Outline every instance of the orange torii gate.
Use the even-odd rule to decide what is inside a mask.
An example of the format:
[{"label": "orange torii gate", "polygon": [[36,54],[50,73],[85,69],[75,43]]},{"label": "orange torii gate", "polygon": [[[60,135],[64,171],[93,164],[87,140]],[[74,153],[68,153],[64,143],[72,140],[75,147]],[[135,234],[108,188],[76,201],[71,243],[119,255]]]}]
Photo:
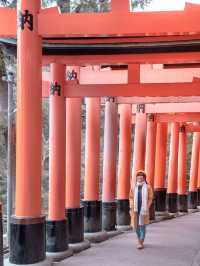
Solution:
[{"label": "orange torii gate", "polygon": [[[150,171],[149,178],[149,182],[155,189],[155,203],[157,211],[165,211],[166,207],[163,203],[166,196],[165,179],[165,160],[162,156],[166,155],[166,145],[167,141],[165,124],[171,122],[171,140],[169,164],[169,169],[167,199],[168,212],[175,213],[177,212],[177,206],[179,206],[179,210],[183,211],[187,210],[186,181],[186,132],[200,132],[199,120],[200,122],[199,103],[193,103],[192,105],[188,103],[158,103],[156,104],[136,105],[132,104],[132,123],[136,123],[135,130],[139,129],[143,130],[137,126],[137,122],[138,116],[142,114],[138,112],[138,106],[143,111],[143,115],[147,117],[147,137],[146,150],[147,154],[142,157],[143,163],[145,160],[146,172]],[[192,209],[197,207],[197,192],[199,183],[197,183],[199,148],[199,133],[194,133],[193,149],[191,163],[191,172],[188,199],[188,207]],[[145,144],[145,138],[135,140],[141,142],[140,146]],[[159,150],[159,146],[165,149],[164,153]],[[139,154],[135,152],[134,156],[137,160]],[[155,131],[155,123],[157,123],[157,134]],[[149,140],[148,137],[149,134],[153,135]],[[158,141],[155,149],[155,139]],[[156,159],[161,157],[163,160]],[[154,159],[155,161],[155,170],[154,167]],[[178,130],[180,130],[179,135]]]},{"label": "orange torii gate", "polygon": [[[18,76],[17,81],[17,145],[16,178],[16,209],[11,221],[11,233],[9,262],[13,264],[31,264],[42,263],[47,264],[45,245],[45,218],[42,214],[41,207],[41,117],[42,77],[41,68],[43,64],[55,63],[64,65],[99,64],[132,64],[134,70],[130,76],[129,84],[119,85],[77,85],[72,82],[66,85],[60,85],[63,80],[63,76],[59,75],[63,66],[57,68],[58,73],[54,75],[51,97],[60,97],[53,92],[60,92],[63,96],[70,97],[132,96],[139,97],[145,96],[155,97],[160,96],[164,97],[173,96],[200,96],[199,82],[151,84],[141,84],[137,76],[131,75],[138,72],[134,64],[149,63],[164,63],[168,64],[183,63],[199,63],[200,57],[198,40],[200,29],[198,22],[200,5],[187,4],[184,11],[139,13],[129,13],[129,0],[112,0],[112,12],[100,14],[60,14],[57,8],[41,9],[40,0],[31,1],[21,0],[18,4],[18,10],[7,8],[0,8],[0,36],[4,38],[17,37]],[[49,218],[54,220],[48,220],[50,234],[56,231],[48,245],[52,243],[48,251],[52,253],[64,253],[68,251],[67,243],[59,245],[60,230],[66,227],[65,210],[60,210],[57,203],[54,211],[50,213]],[[68,108],[77,112],[76,123],[78,129],[80,124],[79,112],[80,106],[77,99],[69,100]],[[56,185],[58,176],[53,175],[52,186],[54,192],[61,200],[65,187],[61,193]],[[108,114],[107,119],[114,120],[115,108],[110,100],[107,104]],[[83,216],[78,204],[72,211],[72,217]],[[113,200],[112,190],[105,184],[106,199]],[[107,135],[111,139],[114,128],[106,126]],[[106,211],[116,209],[112,201],[106,205]],[[79,150],[79,138],[80,132],[77,132],[76,150]],[[112,158],[113,154],[105,154],[105,158]],[[110,170],[105,165],[105,176]],[[104,150],[109,150],[110,141]],[[74,138],[71,130],[68,136]],[[57,104],[55,99],[54,108],[57,109]],[[77,160],[73,154],[73,163]],[[2,42],[9,43],[8,39]],[[59,168],[55,165],[54,171]],[[43,45],[43,41],[49,43]],[[62,149],[59,141],[58,146]],[[51,117],[53,122],[55,117]],[[70,116],[70,121],[74,119]],[[50,202],[54,202],[53,197]]]}]

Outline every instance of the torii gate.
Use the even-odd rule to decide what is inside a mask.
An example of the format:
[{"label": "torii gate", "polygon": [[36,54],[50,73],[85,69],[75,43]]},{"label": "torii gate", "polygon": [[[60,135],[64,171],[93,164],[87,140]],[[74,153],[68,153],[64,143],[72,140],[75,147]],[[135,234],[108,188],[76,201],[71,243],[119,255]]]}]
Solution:
[{"label": "torii gate", "polygon": [[[200,29],[198,22],[200,9],[199,5],[186,5],[185,11],[138,13],[129,13],[129,1],[112,0],[112,11],[104,14],[59,14],[57,8],[41,9],[39,0],[32,1],[22,0],[18,2],[18,10],[6,8],[0,8],[0,37],[17,37],[18,76],[17,83],[17,147],[16,192],[16,210],[11,222],[10,263],[22,265],[40,263],[48,264],[45,253],[45,219],[41,212],[41,113],[42,81],[41,68],[42,64],[56,63],[54,79],[61,84],[60,88],[63,92],[63,65],[98,64],[132,64],[129,85],[108,85],[89,86],[73,84],[69,84],[65,90],[65,97],[133,96],[137,97],[148,96],[153,97],[162,96],[200,96],[199,82],[192,82],[180,84],[141,84],[133,74],[138,73],[137,69],[134,64],[143,63],[198,63],[200,59],[199,46],[198,42]],[[57,204],[49,222],[50,227],[59,228],[65,228],[65,210]],[[76,98],[68,102],[74,112],[79,112],[80,105]],[[64,48],[56,44],[48,45],[42,50],[42,40],[52,43],[55,38],[55,43],[63,39]],[[54,196],[62,200],[65,190],[57,190],[59,186],[55,186]],[[112,102],[107,104],[107,112],[115,114],[115,108]],[[73,117],[69,126],[69,135],[73,134]],[[54,252],[65,251],[54,243]],[[82,216],[79,205],[74,215]],[[76,123],[77,128],[80,126],[78,117]],[[108,204],[108,208],[113,209],[113,205]],[[112,136],[111,130],[107,135]],[[63,249],[67,250],[67,243]],[[113,119],[112,114],[108,119]],[[103,40],[103,45],[99,45]],[[62,227],[57,227],[59,223]]]}]

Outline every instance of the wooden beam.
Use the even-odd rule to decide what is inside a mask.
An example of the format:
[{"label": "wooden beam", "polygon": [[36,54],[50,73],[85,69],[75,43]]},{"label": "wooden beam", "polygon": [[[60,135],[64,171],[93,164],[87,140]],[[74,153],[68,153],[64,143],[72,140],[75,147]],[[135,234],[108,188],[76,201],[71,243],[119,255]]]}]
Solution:
[{"label": "wooden beam", "polygon": [[166,123],[169,122],[180,122],[184,123],[189,122],[193,122],[200,121],[200,111],[199,113],[195,113],[179,114],[156,114],[156,122]]},{"label": "wooden beam", "polygon": [[180,96],[176,97],[172,97],[168,96],[170,97],[118,97],[116,98],[116,102],[119,104],[138,104],[143,103],[141,104],[158,103],[188,103],[192,104],[194,102],[200,102],[200,97],[198,96],[192,96],[184,97]]},{"label": "wooden beam", "polygon": [[[155,114],[155,121],[158,122],[162,123],[177,122],[181,123],[194,122],[200,121],[200,113],[180,114],[169,114],[165,113],[167,114]],[[200,130],[200,126],[198,126],[191,124],[185,124],[186,127],[188,132],[192,132],[195,130]],[[135,122],[135,114],[133,114],[132,117],[132,124],[136,123]]]},{"label": "wooden beam", "polygon": [[[126,97],[134,96],[139,97],[162,97],[177,96],[175,97],[182,96],[200,96],[200,82],[190,83],[156,83],[154,84],[150,83],[138,84],[140,83],[124,84],[106,84],[96,85],[98,84],[92,85],[80,85],[75,82],[68,82],[65,87],[65,96],[68,97],[117,97],[121,96]],[[49,82],[43,81],[43,96],[47,97],[49,94],[48,90]],[[150,109],[148,109],[148,113],[158,113],[157,106],[152,105]],[[135,111],[133,108],[133,114]]]},{"label": "wooden beam", "polygon": [[[118,10],[117,12],[97,13],[70,13],[60,14],[57,7],[41,9],[38,17],[38,21],[39,34],[44,37],[92,37],[96,36],[100,37],[113,36],[121,36],[119,37],[128,36],[158,36],[197,35],[200,31],[200,25],[195,22],[199,20],[200,5],[191,4],[187,4],[184,11],[149,12],[129,12],[126,4],[119,12],[119,6],[114,10]],[[8,8],[0,8],[0,37],[11,37],[16,36],[16,10]]]},{"label": "wooden beam", "polygon": [[[145,112],[148,113],[154,113],[158,114],[169,113],[196,113],[200,112],[200,104],[199,102],[195,103],[193,101],[192,105],[191,103],[167,103],[145,104]],[[132,107],[132,113],[135,114],[136,112],[137,104],[133,104]]]},{"label": "wooden beam", "polygon": [[84,13],[60,14],[57,8],[52,8],[41,10],[39,17],[39,33],[44,37],[58,37],[81,36],[128,36],[150,36],[173,35],[181,35],[198,34],[200,31],[200,26],[197,22],[199,18],[200,5],[187,4],[184,11],[149,12],[128,12],[123,11],[119,12],[97,13]]},{"label": "wooden beam", "polygon": [[144,64],[146,63],[151,64],[162,64],[185,63],[189,62],[192,63],[200,63],[200,52],[187,52],[181,53],[163,53],[155,54],[151,53],[147,54],[133,54],[109,55],[90,55],[68,56],[57,56],[43,55],[43,66],[54,62],[70,65],[86,65],[84,64],[93,65],[98,65],[121,64],[135,64],[133,63]]},{"label": "wooden beam", "polygon": [[16,35],[16,20],[17,22],[16,14],[16,10],[12,8],[4,8],[0,7],[0,37],[15,37]]},{"label": "wooden beam", "polygon": [[[192,123],[188,123],[190,124],[186,124],[185,127],[187,132],[200,132],[200,125],[195,125]],[[200,121],[200,117],[199,120],[196,121]]]}]

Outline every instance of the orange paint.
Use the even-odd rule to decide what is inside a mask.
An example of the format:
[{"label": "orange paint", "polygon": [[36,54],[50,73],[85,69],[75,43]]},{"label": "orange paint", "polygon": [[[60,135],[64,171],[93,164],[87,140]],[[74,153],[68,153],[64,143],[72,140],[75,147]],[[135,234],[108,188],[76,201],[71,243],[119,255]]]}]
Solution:
[{"label": "orange paint", "polygon": [[136,114],[135,123],[135,132],[134,143],[133,160],[132,179],[132,183],[136,182],[135,181],[135,176],[137,171],[145,168],[145,158],[146,138],[146,126],[147,122],[146,113],[141,112],[137,112]]},{"label": "orange paint", "polygon": [[51,68],[52,82],[54,85],[56,81],[61,87],[61,94],[59,97],[56,92],[54,95],[50,95],[50,106],[49,121],[50,119],[49,128],[50,133],[49,140],[49,207],[48,220],[63,220],[65,217],[65,140],[66,136],[65,131],[66,127],[65,126],[66,121],[65,113],[66,115],[65,100],[63,91],[65,80],[65,66],[60,64],[51,64]]},{"label": "orange paint", "polygon": [[192,149],[191,164],[190,173],[189,190],[191,192],[196,192],[197,190],[197,184],[198,166],[199,157],[200,141],[200,133],[193,133],[193,142]]},{"label": "orange paint", "polygon": [[[181,52],[177,52],[170,53],[162,53],[154,54],[156,53],[142,54],[122,54],[118,55],[116,54],[113,58],[113,55],[81,55],[77,57],[76,55],[62,55],[58,56],[52,55],[43,55],[43,66],[52,62],[59,62],[64,64],[67,62],[68,65],[80,65],[87,64],[91,65],[110,64],[117,64],[121,62],[125,64],[132,64],[136,63],[141,64],[149,63],[154,64],[160,64],[175,63],[200,62],[200,52],[186,52],[188,53]],[[178,36],[174,39],[177,40]]]},{"label": "orange paint", "polygon": [[184,126],[182,127],[180,127],[179,136],[179,141],[178,160],[178,193],[179,195],[183,195],[186,194],[187,190],[186,182],[187,158],[187,134]]},{"label": "orange paint", "polygon": [[128,13],[126,12],[130,11],[130,5],[129,0],[122,0],[124,1],[118,0],[112,0],[111,3],[111,8],[112,12],[123,12]]},{"label": "orange paint", "polygon": [[105,108],[105,114],[104,135],[104,144],[103,165],[103,182],[102,197],[102,201],[106,202],[113,201],[115,200],[116,188],[116,159],[117,137],[117,111],[115,102],[110,101],[106,101]]},{"label": "orange paint", "polygon": [[177,193],[177,186],[178,162],[178,154],[179,136],[179,124],[173,122],[171,125],[171,131],[170,148],[169,163],[168,176],[168,180],[167,193]]},{"label": "orange paint", "polygon": [[124,105],[126,104],[119,106],[120,110],[120,122],[119,129],[120,127],[119,138],[119,156],[118,177],[117,198],[118,199],[127,199],[129,198],[130,186],[130,180],[131,175],[130,171],[131,151],[131,140],[132,126],[131,122],[132,116],[131,109],[131,105]]},{"label": "orange paint", "polygon": [[155,169],[154,188],[156,189],[165,188],[165,178],[166,164],[166,160],[167,140],[167,124],[165,123],[157,123],[156,136],[156,146],[155,144],[156,149],[155,154]]},{"label": "orange paint", "polygon": [[187,5],[187,8],[183,11],[155,12],[140,12],[136,13],[132,12],[128,12],[128,8],[124,5],[128,2],[123,0],[124,4],[118,5],[120,0],[114,0],[116,3],[116,10],[122,9],[118,12],[98,13],[60,14],[57,8],[50,8],[46,10],[42,10],[39,15],[39,24],[40,34],[45,37],[64,37],[75,36],[73,37],[82,36],[103,36],[108,35],[124,37],[125,36],[161,36],[186,35],[190,34],[192,35],[199,34],[200,30],[200,26],[196,22],[199,16],[199,5]]},{"label": "orange paint", "polygon": [[28,30],[26,23],[23,31],[18,27],[17,38],[18,42],[17,49],[17,116],[17,126],[16,176],[16,207],[15,212],[16,216],[27,217],[39,217],[41,214],[41,138],[42,132],[41,128],[42,108],[41,104],[42,98],[42,76],[41,72],[42,58],[41,38],[38,34],[37,19],[37,14],[40,8],[40,0],[32,1],[21,0],[18,5],[18,12],[26,10],[26,9],[33,14],[34,18],[33,31]]},{"label": "orange paint", "polygon": [[99,181],[100,159],[100,99],[98,98],[86,98],[86,129],[85,152],[85,171],[84,194],[84,200],[88,201],[92,201],[99,200]]},{"label": "orange paint", "polygon": [[150,114],[149,114],[147,118],[147,127],[146,144],[146,148],[145,167],[145,171],[147,175],[147,181],[151,186],[153,189],[154,185],[154,178],[155,162],[155,158],[156,140],[156,123],[154,117],[154,115]]},{"label": "orange paint", "polygon": [[66,99],[66,197],[65,208],[80,208],[80,186],[81,164],[81,98],[75,98],[73,99]]}]

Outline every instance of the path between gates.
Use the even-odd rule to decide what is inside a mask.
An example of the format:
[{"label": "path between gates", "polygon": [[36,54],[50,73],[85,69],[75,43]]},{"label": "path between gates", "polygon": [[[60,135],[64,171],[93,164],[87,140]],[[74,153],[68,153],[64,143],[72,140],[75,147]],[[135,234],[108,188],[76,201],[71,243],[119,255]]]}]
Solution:
[{"label": "path between gates", "polygon": [[146,248],[143,250],[137,250],[135,246],[136,240],[135,232],[127,232],[114,238],[108,240],[99,244],[95,244],[89,249],[57,264],[59,266],[112,266],[188,266],[196,266],[200,265],[200,212],[161,222],[149,225],[147,230]]}]

